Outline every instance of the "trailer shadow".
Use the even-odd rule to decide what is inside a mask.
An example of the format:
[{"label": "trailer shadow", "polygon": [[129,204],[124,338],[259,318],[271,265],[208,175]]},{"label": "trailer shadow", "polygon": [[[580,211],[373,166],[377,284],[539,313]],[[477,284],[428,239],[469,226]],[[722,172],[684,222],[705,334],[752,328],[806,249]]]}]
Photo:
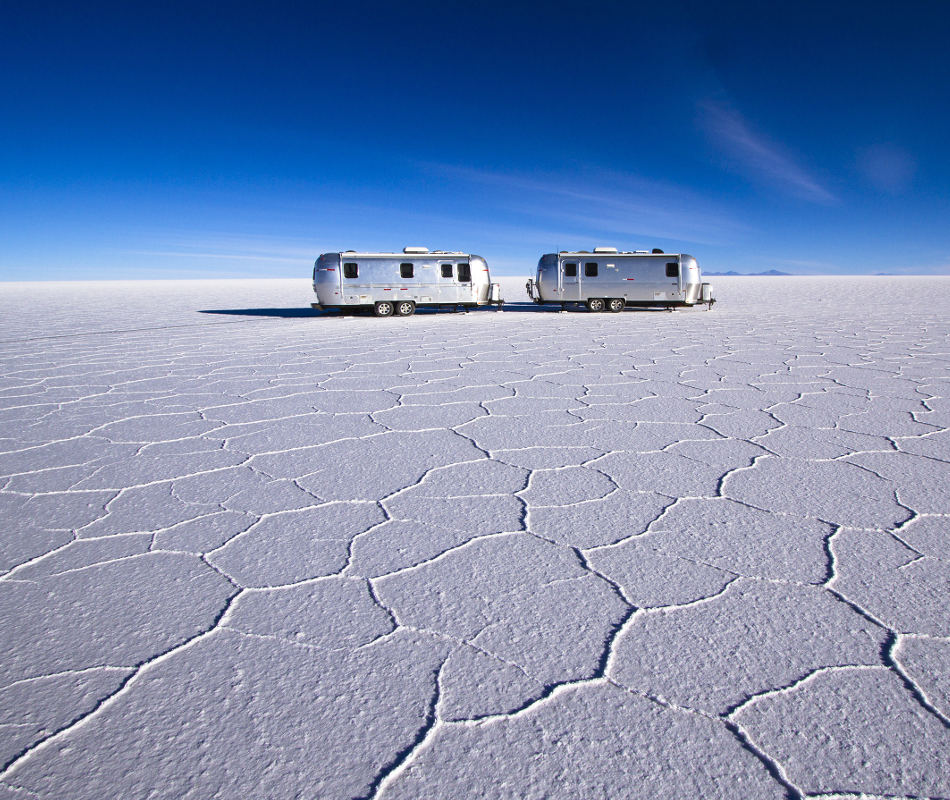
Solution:
[{"label": "trailer shadow", "polygon": [[[233,309],[200,309],[198,313],[234,316],[285,318],[289,319],[351,316],[356,317],[374,317],[372,309],[362,308],[332,309],[297,308],[255,308]],[[534,304],[506,303],[502,309],[506,312],[511,311],[538,312],[549,311],[554,309],[538,307]],[[458,312],[450,308],[423,308],[415,309],[414,316],[452,315]],[[497,313],[499,308],[492,306],[463,309],[466,313],[484,314]]]},{"label": "trailer shadow", "polygon": [[[202,309],[197,313],[232,316],[281,318],[290,319],[352,316],[373,317],[371,309],[316,309],[304,307],[285,308]],[[501,309],[494,306],[470,308],[465,313],[483,314],[500,313],[539,313],[544,314],[557,313],[562,310],[558,304],[539,305],[532,302],[506,302]],[[450,308],[418,308],[414,316],[451,315],[457,312]],[[624,312],[668,311],[666,308],[648,307],[628,308]],[[565,310],[570,313],[590,313],[584,307],[568,306]]]},{"label": "trailer shadow", "polygon": [[293,308],[256,308],[234,309],[200,309],[197,313],[239,316],[248,316],[288,318],[301,318],[334,316],[335,312],[299,307]]}]

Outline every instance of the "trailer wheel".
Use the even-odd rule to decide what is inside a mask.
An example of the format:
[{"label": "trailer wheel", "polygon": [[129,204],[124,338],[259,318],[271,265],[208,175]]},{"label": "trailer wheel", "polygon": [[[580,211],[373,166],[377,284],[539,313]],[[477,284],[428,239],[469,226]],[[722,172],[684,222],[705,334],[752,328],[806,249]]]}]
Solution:
[{"label": "trailer wheel", "polygon": [[394,307],[392,302],[384,301],[375,303],[374,308],[374,314],[378,317],[387,317],[393,315]]},{"label": "trailer wheel", "polygon": [[414,313],[415,305],[412,301],[400,301],[395,304],[395,314],[398,316],[405,317],[410,316]]},{"label": "trailer wheel", "polygon": [[592,312],[600,312],[604,310],[605,306],[605,301],[600,298],[589,298],[586,303],[588,310]]},{"label": "trailer wheel", "polygon": [[610,312],[615,313],[622,312],[626,304],[624,298],[613,298],[608,301],[607,306]]}]

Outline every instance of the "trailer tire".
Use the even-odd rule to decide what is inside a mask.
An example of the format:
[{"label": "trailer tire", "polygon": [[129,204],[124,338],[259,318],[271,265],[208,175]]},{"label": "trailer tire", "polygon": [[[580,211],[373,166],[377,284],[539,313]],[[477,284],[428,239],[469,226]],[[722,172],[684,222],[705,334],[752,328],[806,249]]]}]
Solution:
[{"label": "trailer tire", "polygon": [[405,317],[411,316],[415,310],[415,303],[411,301],[398,301],[394,307],[394,312],[396,316]]},{"label": "trailer tire", "polygon": [[382,301],[374,304],[374,314],[378,317],[388,317],[393,315],[394,311],[394,306],[392,302],[386,301]]},{"label": "trailer tire", "polygon": [[588,310],[592,312],[600,312],[604,310],[605,306],[605,301],[600,298],[589,298],[586,303]]},{"label": "trailer tire", "polygon": [[613,313],[617,313],[622,312],[626,304],[625,300],[622,298],[612,298],[608,301],[607,306],[608,310]]}]

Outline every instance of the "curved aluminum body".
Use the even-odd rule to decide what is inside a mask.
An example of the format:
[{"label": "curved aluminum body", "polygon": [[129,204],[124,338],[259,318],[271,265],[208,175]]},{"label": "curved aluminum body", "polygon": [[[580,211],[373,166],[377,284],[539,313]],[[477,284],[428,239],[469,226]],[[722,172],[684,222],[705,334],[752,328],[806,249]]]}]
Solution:
[{"label": "curved aluminum body", "polygon": [[418,306],[433,305],[484,305],[492,302],[490,273],[485,259],[477,255],[445,251],[397,253],[364,253],[348,251],[322,254],[314,263],[313,288],[319,304],[324,307],[371,306],[378,302],[410,300]]},{"label": "curved aluminum body", "polygon": [[528,289],[537,303],[571,303],[586,302],[593,298],[609,299],[622,298],[626,304],[680,306],[708,302],[703,299],[702,276],[695,258],[687,254],[612,253],[575,251],[545,254],[541,257],[533,287]]}]

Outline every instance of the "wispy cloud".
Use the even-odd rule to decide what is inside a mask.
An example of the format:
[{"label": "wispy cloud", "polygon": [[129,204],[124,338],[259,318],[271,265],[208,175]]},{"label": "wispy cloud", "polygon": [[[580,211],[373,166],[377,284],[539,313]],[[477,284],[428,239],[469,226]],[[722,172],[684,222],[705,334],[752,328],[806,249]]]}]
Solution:
[{"label": "wispy cloud", "polygon": [[499,273],[525,274],[533,268],[539,254],[558,248],[583,249],[607,244],[627,249],[646,249],[656,246],[690,251],[696,245],[731,245],[748,231],[748,225],[725,212],[716,200],[677,185],[591,167],[573,167],[549,173],[488,170],[442,164],[415,164],[415,180],[420,170],[433,177],[428,190],[410,202],[399,202],[401,195],[389,191],[365,192],[355,201],[314,202],[290,222],[284,221],[290,236],[247,234],[241,232],[166,230],[139,241],[122,251],[142,271],[194,269],[214,274],[292,275],[306,273],[317,254],[351,247],[387,250],[413,243],[435,248],[467,249],[485,256]]},{"label": "wispy cloud", "polygon": [[754,131],[739,112],[718,102],[707,100],[699,104],[701,124],[717,143],[721,147],[741,164],[742,168],[754,178],[768,183],[779,188],[792,195],[814,203],[829,205],[837,202],[837,197],[811,176],[777,145]]},{"label": "wispy cloud", "polygon": [[482,185],[491,197],[492,206],[517,215],[519,222],[556,232],[562,242],[572,238],[616,237],[629,244],[632,237],[643,239],[658,238],[706,244],[722,244],[749,228],[704,196],[681,187],[662,182],[596,168],[578,168],[556,174],[538,173],[529,174],[476,169],[442,164],[427,164],[427,168],[455,181]]},{"label": "wispy cloud", "polygon": [[252,262],[264,265],[296,264],[307,263],[314,259],[316,247],[311,241],[292,237],[260,236],[217,233],[211,232],[189,233],[169,231],[161,233],[151,242],[142,247],[122,250],[126,254],[161,259],[223,262]]},{"label": "wispy cloud", "polygon": [[254,254],[238,254],[230,252],[204,252],[188,250],[175,251],[149,250],[132,250],[127,252],[134,255],[140,255],[175,258],[200,259],[243,260],[258,262],[289,263],[300,264],[300,257],[273,256]]}]

